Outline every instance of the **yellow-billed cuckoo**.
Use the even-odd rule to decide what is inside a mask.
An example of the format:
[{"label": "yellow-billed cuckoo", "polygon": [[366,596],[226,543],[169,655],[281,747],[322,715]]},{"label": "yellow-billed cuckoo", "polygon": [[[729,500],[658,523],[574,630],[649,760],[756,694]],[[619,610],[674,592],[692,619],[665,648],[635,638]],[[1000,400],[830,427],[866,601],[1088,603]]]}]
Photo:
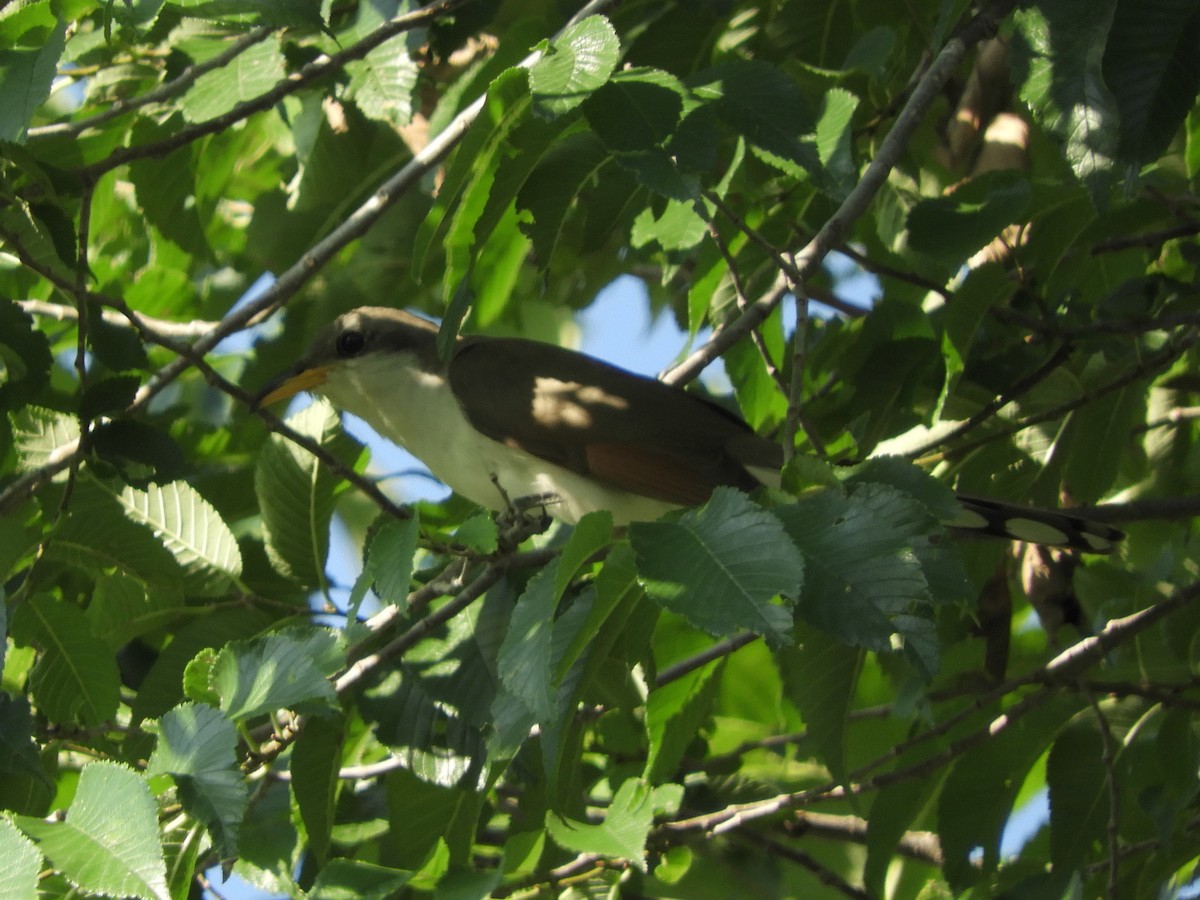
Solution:
[{"label": "yellow-billed cuckoo", "polygon": [[[448,360],[438,358],[436,325],[401,310],[365,306],[342,315],[321,330],[298,365],[262,390],[257,402],[268,405],[306,390],[325,396],[336,407],[361,417],[380,435],[408,449],[450,488],[479,505],[502,511],[511,499],[553,494],[550,513],[572,524],[592,510],[610,510],[617,524],[654,519],[669,510],[703,503],[720,484],[748,490],[763,484],[778,486],[782,454],[779,445],[756,434],[742,419],[718,405],[673,386],[629,372],[577,352],[531,340],[474,336],[458,339]],[[948,525],[1016,539],[1106,553],[1123,535],[1115,529],[1061,512],[1031,509],[979,498],[961,497],[963,516]]]}]

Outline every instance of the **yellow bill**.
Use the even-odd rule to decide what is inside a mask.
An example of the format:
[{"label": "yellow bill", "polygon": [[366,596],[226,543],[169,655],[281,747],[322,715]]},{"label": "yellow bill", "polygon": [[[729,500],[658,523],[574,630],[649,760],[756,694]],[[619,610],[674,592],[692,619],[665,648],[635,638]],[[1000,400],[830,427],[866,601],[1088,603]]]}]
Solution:
[{"label": "yellow bill", "polygon": [[301,392],[310,390],[324,384],[332,366],[319,366],[303,370],[298,373],[286,376],[278,385],[267,385],[256,399],[256,406],[267,406],[289,398]]}]

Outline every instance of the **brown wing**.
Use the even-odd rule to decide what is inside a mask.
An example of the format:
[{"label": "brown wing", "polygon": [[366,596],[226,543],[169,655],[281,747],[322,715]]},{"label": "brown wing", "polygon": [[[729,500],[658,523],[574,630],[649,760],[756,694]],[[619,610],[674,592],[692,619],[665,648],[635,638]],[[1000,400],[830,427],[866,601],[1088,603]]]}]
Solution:
[{"label": "brown wing", "polygon": [[449,364],[449,383],[470,422],[486,435],[548,461],[642,495],[689,506],[704,501],[718,484],[750,489],[759,484],[739,460],[763,465],[777,464],[778,451],[772,443],[756,436],[741,419],[713,403],[673,387],[626,371],[584,355],[550,345],[518,339],[472,338],[462,343]]}]

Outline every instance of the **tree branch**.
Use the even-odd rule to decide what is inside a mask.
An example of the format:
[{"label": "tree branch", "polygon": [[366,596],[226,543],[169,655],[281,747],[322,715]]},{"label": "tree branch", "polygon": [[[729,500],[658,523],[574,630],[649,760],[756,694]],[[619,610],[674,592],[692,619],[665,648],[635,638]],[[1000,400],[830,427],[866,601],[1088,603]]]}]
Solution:
[{"label": "tree branch", "polygon": [[974,17],[955,37],[949,40],[918,82],[898,115],[895,123],[856,185],[808,244],[793,257],[791,270],[781,272],[768,290],[736,319],[717,328],[708,342],[663,377],[666,382],[676,384],[692,380],[710,363],[764,320],[787,293],[791,283],[802,285],[818,270],[826,255],[834,248],[842,244],[852,225],[862,216],[900,158],[913,134],[970,48],[995,31],[999,23],[1016,5],[1015,0],[996,0]]},{"label": "tree branch", "polygon": [[342,51],[307,64],[258,97],[239,103],[228,112],[209,120],[184,127],[166,139],[118,149],[102,160],[77,170],[78,175],[86,181],[94,181],[107,172],[135,160],[163,156],[202,137],[219,132],[254,114],[269,109],[289,95],[333,72],[340,71],[345,64],[365,57],[369,52],[397,35],[433,21],[462,5],[467,0],[438,0],[430,5],[392,19],[359,41]]}]

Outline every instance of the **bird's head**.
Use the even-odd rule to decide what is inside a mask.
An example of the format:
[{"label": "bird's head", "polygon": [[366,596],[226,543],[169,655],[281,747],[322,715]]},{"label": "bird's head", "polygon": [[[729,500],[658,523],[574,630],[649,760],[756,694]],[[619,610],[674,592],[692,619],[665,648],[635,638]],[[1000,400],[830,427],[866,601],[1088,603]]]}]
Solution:
[{"label": "bird's head", "polygon": [[[253,400],[256,407],[271,405],[306,390],[327,396],[338,406],[353,411],[364,386],[376,386],[386,394],[387,382],[402,364],[435,372],[439,367],[436,348],[437,326],[433,323],[401,310],[381,307],[362,307],[343,314],[321,329],[296,365],[265,385]],[[349,403],[342,395],[351,394]]]}]

